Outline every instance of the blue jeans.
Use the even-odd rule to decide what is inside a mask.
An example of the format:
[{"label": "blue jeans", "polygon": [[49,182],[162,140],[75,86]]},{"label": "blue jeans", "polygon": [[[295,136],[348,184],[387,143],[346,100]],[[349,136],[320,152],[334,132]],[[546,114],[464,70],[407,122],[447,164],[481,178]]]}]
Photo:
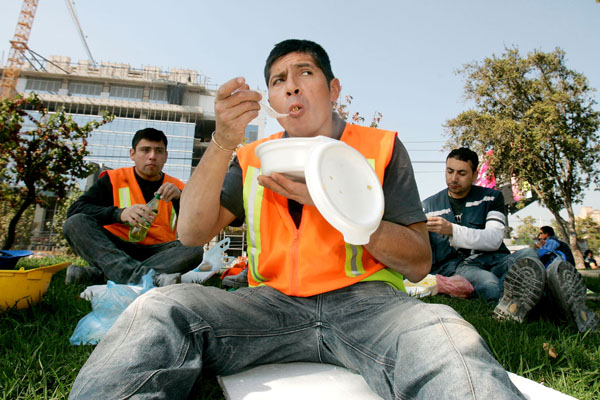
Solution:
[{"label": "blue jeans", "polygon": [[477,295],[484,300],[492,302],[498,302],[503,293],[505,275],[513,264],[518,260],[522,258],[529,257],[538,258],[537,251],[531,248],[525,248],[517,251],[511,254],[493,253],[475,255],[467,258],[458,264],[454,274],[462,276],[468,280],[473,286]]},{"label": "blue jeans", "polygon": [[202,262],[203,254],[203,247],[187,247],[176,241],[152,245],[145,245],[126,241],[114,235],[105,229],[93,218],[84,214],[76,214],[67,219],[63,228],[64,235],[74,251],[91,265],[102,270],[106,278],[116,283],[139,283],[143,275],[153,268],[157,273],[167,273],[186,272],[196,267]]},{"label": "blue jeans", "polygon": [[72,388],[70,399],[185,399],[203,370],[222,375],[237,373],[247,367],[263,364],[304,361],[339,365],[361,374],[372,389],[385,399],[442,398],[469,399],[508,399],[523,398],[473,327],[448,306],[424,303],[382,282],[365,282],[334,291],[306,298],[287,296],[267,286],[239,289],[233,292],[192,284],[173,285],[152,290],[135,300],[125,311],[101,341],[80,372]]}]

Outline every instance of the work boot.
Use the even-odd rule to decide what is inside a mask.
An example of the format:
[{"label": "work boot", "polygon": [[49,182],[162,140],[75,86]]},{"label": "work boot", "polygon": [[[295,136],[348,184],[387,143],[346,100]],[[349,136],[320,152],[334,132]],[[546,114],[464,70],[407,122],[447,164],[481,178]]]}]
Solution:
[{"label": "work boot", "polygon": [[546,271],[542,263],[537,259],[529,257],[525,257],[516,261],[511,267],[505,276],[503,296],[494,311],[494,317],[498,319],[511,319],[519,322],[523,322],[528,312],[539,302],[542,297],[544,289]]},{"label": "work boot", "polygon": [[100,269],[89,265],[84,267],[73,264],[68,266],[66,273],[65,282],[67,285],[80,283],[91,284],[100,283],[98,282],[102,281],[103,273]]},{"label": "work boot", "polygon": [[589,309],[586,304],[586,287],[585,282],[581,274],[577,271],[573,265],[566,261],[557,258],[548,266],[547,273],[547,285],[551,296],[557,302],[565,316],[574,323],[579,331],[583,333],[589,330],[594,330],[598,325],[599,319],[595,312]]},{"label": "work boot", "polygon": [[248,268],[246,268],[236,275],[230,275],[223,278],[222,282],[222,286],[234,288],[247,287],[248,285]]},{"label": "work boot", "polygon": [[155,286],[160,287],[181,283],[181,273],[172,273],[168,274],[166,273],[162,273],[160,274],[155,274],[153,277],[153,282]]}]

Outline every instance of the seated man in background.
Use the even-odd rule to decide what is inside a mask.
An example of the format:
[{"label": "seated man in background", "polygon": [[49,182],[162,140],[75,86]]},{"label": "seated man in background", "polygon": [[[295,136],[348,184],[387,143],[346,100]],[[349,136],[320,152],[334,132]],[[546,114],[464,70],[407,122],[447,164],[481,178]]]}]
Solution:
[{"label": "seated man in background", "polygon": [[427,227],[429,232],[433,258],[432,274],[447,276],[460,275],[467,279],[473,286],[478,297],[494,303],[499,300],[503,292],[504,277],[511,266],[518,260],[527,257],[538,258],[534,249],[524,249],[511,254],[503,242],[506,222],[504,200],[501,191],[473,185],[476,179],[479,162],[477,154],[468,148],[460,148],[451,151],[446,158],[445,176],[447,188],[424,200],[423,207],[427,217]]},{"label": "seated man in background", "polygon": [[584,253],[584,264],[586,269],[597,269],[599,268],[595,259],[593,255],[593,251],[591,249],[587,249]]},{"label": "seated man in background", "polygon": [[547,267],[556,256],[558,256],[567,261],[573,265],[576,265],[572,252],[568,244],[558,239],[553,228],[549,226],[542,226],[538,235],[539,240],[536,245],[540,259],[544,264]]},{"label": "seated man in background", "polygon": [[[104,172],[96,183],[69,208],[63,230],[67,240],[75,252],[90,264],[86,267],[72,265],[67,268],[66,284],[79,282],[96,283],[104,278],[119,283],[139,283],[143,275],[151,269],[155,270],[155,285],[160,286],[180,281],[180,273],[191,270],[202,261],[203,247],[185,247],[177,240],[176,229],[179,201],[184,184],[179,180],[163,173],[162,169],[167,159],[167,138],[162,131],[152,128],[146,128],[136,132],[133,138],[129,156],[135,165]],[[145,238],[137,242],[130,235],[131,227],[147,222],[152,223]],[[161,195],[156,217],[146,204],[156,195]]]}]

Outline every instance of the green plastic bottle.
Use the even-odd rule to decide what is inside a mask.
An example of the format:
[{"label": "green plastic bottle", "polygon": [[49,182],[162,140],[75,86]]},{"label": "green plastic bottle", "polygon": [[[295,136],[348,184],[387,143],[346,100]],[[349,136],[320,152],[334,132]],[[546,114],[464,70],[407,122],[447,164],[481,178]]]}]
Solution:
[{"label": "green plastic bottle", "polygon": [[[145,239],[148,233],[151,223],[146,221],[143,223],[139,223],[135,226],[131,227],[129,231],[129,242],[139,242]],[[156,193],[151,201],[146,204],[156,216],[158,212],[159,205],[160,199],[160,194]]]}]

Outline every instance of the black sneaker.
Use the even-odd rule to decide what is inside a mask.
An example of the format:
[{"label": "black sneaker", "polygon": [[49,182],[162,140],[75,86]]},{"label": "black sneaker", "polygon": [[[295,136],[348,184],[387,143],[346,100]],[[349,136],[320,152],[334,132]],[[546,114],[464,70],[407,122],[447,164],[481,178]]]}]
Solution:
[{"label": "black sneaker", "polygon": [[582,275],[569,262],[558,259],[550,264],[547,271],[547,282],[550,293],[553,299],[557,302],[565,316],[576,325],[579,332],[585,332],[589,330],[594,330],[598,325],[599,319],[595,312],[589,309],[586,305],[586,286]]},{"label": "black sneaker", "polygon": [[223,278],[222,282],[222,286],[234,288],[247,287],[248,285],[248,268],[245,268],[244,270],[236,275],[230,275]]},{"label": "black sneaker", "polygon": [[494,311],[494,317],[498,319],[511,319],[519,322],[523,322],[528,312],[539,302],[542,297],[544,289],[546,272],[542,263],[536,259],[527,257],[518,260],[513,264],[505,276],[503,296]]},{"label": "black sneaker", "polygon": [[65,281],[66,285],[83,283],[90,284],[98,283],[102,280],[103,274],[101,270],[95,267],[91,266],[86,266],[84,267],[73,264],[68,266],[66,273]]}]

